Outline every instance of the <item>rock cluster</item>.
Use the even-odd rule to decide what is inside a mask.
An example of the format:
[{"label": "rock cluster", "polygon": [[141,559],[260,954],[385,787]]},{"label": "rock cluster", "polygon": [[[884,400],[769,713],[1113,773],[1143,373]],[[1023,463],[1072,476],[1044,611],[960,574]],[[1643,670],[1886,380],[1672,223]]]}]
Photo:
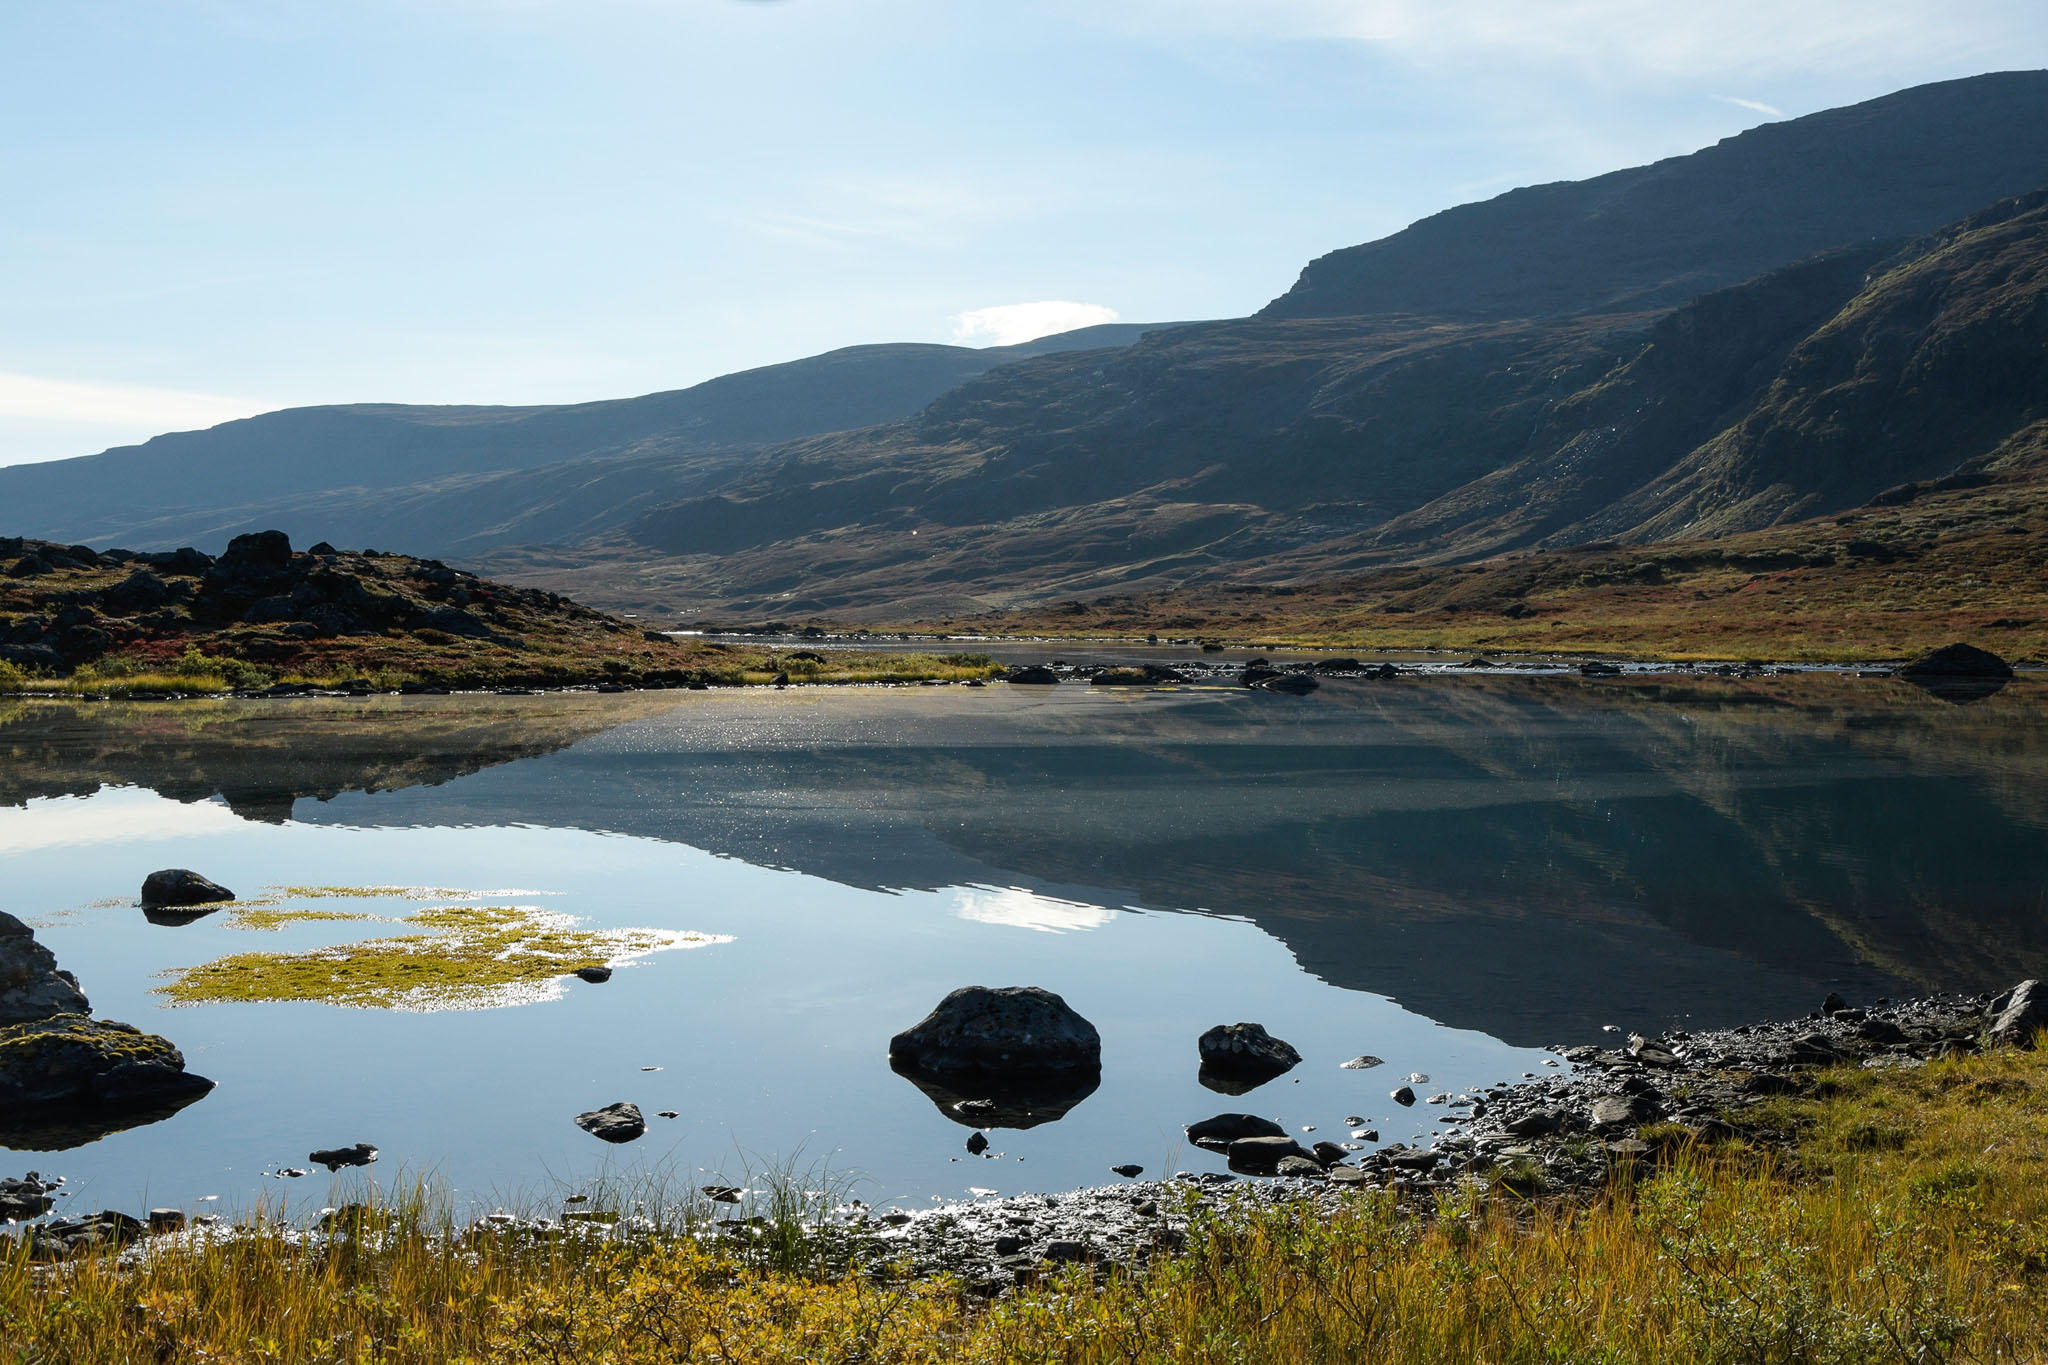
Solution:
[{"label": "rock cluster", "polygon": [[0,912],[0,1145],[48,1150],[75,1146],[112,1132],[164,1117],[205,1094],[214,1083],[185,1070],[183,1055],[169,1041],[122,1023],[92,1019],[85,995],[22,921]]}]

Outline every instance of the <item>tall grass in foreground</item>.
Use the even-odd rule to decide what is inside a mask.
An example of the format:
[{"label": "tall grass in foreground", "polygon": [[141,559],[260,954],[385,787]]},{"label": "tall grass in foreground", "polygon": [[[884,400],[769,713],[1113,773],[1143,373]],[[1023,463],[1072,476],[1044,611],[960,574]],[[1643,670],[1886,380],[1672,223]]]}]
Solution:
[{"label": "tall grass in foreground", "polygon": [[1789,1163],[1737,1144],[1680,1152],[1667,1167],[1583,1205],[1529,1203],[1499,1189],[1446,1197],[1427,1209],[1362,1195],[1333,1216],[1300,1209],[1220,1214],[1200,1221],[1184,1252],[1132,1273],[1069,1268],[991,1302],[953,1283],[847,1273],[748,1250],[755,1238],[703,1233],[701,1222],[642,1237],[588,1238],[469,1231],[417,1201],[373,1214],[357,1234],[331,1245],[302,1244],[274,1226],[225,1243],[164,1247],[131,1267],[106,1257],[38,1268],[17,1257],[0,1266],[0,1355],[27,1361],[1018,1361],[1783,1362],[1787,1365],[2048,1360],[2048,1067],[2037,1053],[1939,1062],[1910,1072],[1838,1074],[1815,1099],[1782,1102],[1771,1118],[1799,1135]]}]

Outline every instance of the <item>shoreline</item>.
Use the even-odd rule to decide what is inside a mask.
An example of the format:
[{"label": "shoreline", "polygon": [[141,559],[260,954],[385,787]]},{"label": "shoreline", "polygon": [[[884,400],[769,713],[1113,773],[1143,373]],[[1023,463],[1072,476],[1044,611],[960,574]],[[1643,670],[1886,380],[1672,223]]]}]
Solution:
[{"label": "shoreline", "polygon": [[[914,1211],[816,1199],[782,1181],[729,1202],[687,1195],[688,1217],[679,1225],[566,1197],[557,1216],[496,1211],[448,1223],[451,1234],[658,1236],[668,1233],[749,1239],[793,1210],[827,1261],[843,1269],[888,1267],[917,1279],[956,1277],[974,1294],[995,1295],[1070,1263],[1137,1270],[1184,1247],[1193,1224],[1204,1215],[1292,1207],[1334,1212],[1346,1198],[1373,1193],[1426,1216],[1445,1198],[1507,1195],[1526,1204],[1579,1204],[1674,1159],[1731,1146],[1766,1155],[1789,1155],[1796,1137],[1775,1122],[1782,1099],[1815,1094],[1817,1079],[1828,1069],[1913,1070],[1942,1057],[1980,1054],[2011,1042],[2024,1045],[2044,1019],[2031,982],[1995,995],[1937,995],[1854,1006],[1830,996],[1831,1011],[1719,1029],[1616,1038],[1618,1046],[1554,1045],[1559,1069],[1473,1092],[1413,1097],[1416,1107],[1437,1106],[1444,1133],[1426,1146],[1348,1144],[1286,1174],[1231,1158],[1233,1174],[1184,1172],[1062,1191],[956,1201]],[[123,1246],[135,1255],[166,1234],[218,1241],[252,1230],[262,1211],[237,1219],[200,1215],[189,1232],[182,1210],[97,1211],[75,1218],[55,1218],[47,1198],[43,1212],[23,1217],[27,1202],[0,1208],[25,1255],[44,1261]],[[32,1173],[0,1178],[0,1197],[38,1194]],[[335,1209],[293,1233],[312,1239],[334,1233]]]}]

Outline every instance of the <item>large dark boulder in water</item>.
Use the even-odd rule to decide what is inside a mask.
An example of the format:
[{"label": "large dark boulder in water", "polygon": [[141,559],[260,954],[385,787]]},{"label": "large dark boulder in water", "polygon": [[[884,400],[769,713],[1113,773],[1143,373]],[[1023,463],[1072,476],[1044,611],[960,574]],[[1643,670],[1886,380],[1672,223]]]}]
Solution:
[{"label": "large dark boulder in water", "polygon": [[69,974],[58,970],[53,954],[34,938],[31,928],[13,916],[0,911],[0,1025],[34,1021],[65,1014],[89,1013],[89,1003]]},{"label": "large dark boulder in water", "polygon": [[234,892],[189,869],[164,869],[149,874],[141,887],[141,903],[146,909],[200,905],[235,900]]},{"label": "large dark boulder in water", "polygon": [[57,1148],[91,1141],[107,1133],[165,1117],[211,1091],[214,1082],[186,1071],[183,1056],[168,1040],[125,1024],[72,1014],[0,1027],[0,1145],[31,1148]]},{"label": "large dark boulder in water", "polygon": [[890,1067],[919,1087],[948,1118],[971,1127],[1025,1128],[1055,1120],[1093,1093],[1100,1081],[1100,1037],[1096,1028],[1053,993],[1040,988],[967,986],[949,993],[925,1019],[890,1040]]},{"label": "large dark boulder in water", "polygon": [[1994,653],[1962,642],[1957,642],[1937,649],[1899,670],[1900,676],[1910,678],[1929,677],[2012,678],[2014,674],[2011,665]]},{"label": "large dark boulder in water", "polygon": [[607,1142],[619,1144],[633,1141],[645,1134],[646,1126],[642,1113],[633,1102],[623,1101],[602,1108],[577,1115],[574,1122],[585,1131]]},{"label": "large dark boulder in water", "polygon": [[1963,704],[1984,699],[2002,689],[2014,676],[2012,667],[1998,655],[1965,643],[1957,642],[1938,649],[1898,670],[1897,676],[1943,699]]},{"label": "large dark boulder in water", "polygon": [[1096,1069],[1100,1067],[1100,1037],[1097,1029],[1056,994],[1037,987],[1003,987],[967,986],[949,993],[925,1019],[891,1039],[889,1053],[892,1064],[931,1076],[978,1072],[1038,1072]]},{"label": "large dark boulder in water", "polygon": [[1198,1040],[1203,1083],[1212,1089],[1236,1094],[1277,1077],[1301,1062],[1300,1053],[1286,1042],[1272,1037],[1261,1024],[1242,1022],[1230,1025],[1218,1025],[1204,1032]]}]

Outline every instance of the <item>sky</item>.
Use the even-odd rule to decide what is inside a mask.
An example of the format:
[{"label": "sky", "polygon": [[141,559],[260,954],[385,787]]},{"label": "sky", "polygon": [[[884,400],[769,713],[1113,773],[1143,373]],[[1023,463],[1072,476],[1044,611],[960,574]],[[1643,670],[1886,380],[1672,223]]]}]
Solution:
[{"label": "sky", "polygon": [[0,464],[77,455],[283,406],[336,402],[547,403],[630,396],[866,341],[1000,344],[1078,325],[1242,316],[1287,289],[1305,262],[1461,202],[1685,153],[1752,126],[1984,70],[2048,67],[2048,5],[2026,0],[1205,0],[90,0],[10,0],[0,7]]}]

